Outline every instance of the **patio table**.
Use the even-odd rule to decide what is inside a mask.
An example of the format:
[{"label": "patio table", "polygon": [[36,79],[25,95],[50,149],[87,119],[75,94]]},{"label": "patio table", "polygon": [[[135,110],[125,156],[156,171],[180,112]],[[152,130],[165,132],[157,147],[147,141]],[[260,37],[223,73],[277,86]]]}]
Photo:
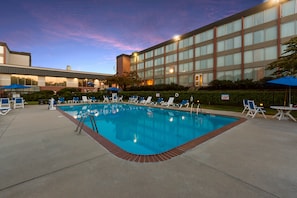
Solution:
[{"label": "patio table", "polygon": [[293,111],[297,110],[297,107],[281,106],[270,106],[271,109],[274,109],[278,111],[273,117],[273,118],[277,118],[278,120],[282,120],[288,118],[289,118],[296,122],[296,119],[289,113],[292,111]]}]

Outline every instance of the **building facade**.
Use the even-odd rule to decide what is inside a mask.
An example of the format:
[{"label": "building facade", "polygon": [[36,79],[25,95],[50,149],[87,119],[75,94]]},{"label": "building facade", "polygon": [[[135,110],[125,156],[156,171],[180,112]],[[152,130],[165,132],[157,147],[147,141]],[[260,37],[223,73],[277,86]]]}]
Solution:
[{"label": "building facade", "polygon": [[112,76],[111,74],[104,74],[88,72],[78,71],[73,71],[70,66],[67,66],[65,70],[60,69],[56,69],[37,67],[31,67],[31,54],[26,52],[17,52],[9,50],[7,44],[3,42],[0,42],[0,87],[3,86],[13,84],[18,84],[27,85],[31,87],[28,91],[50,90],[57,91],[66,87],[71,88],[80,88],[82,92],[87,92],[91,91],[94,92],[107,87],[104,83],[106,79]]},{"label": "building facade", "polygon": [[273,72],[266,69],[268,65],[279,57],[286,47],[281,44],[292,38],[297,36],[297,0],[271,0],[257,6],[200,28],[146,49],[131,54],[129,62],[119,64],[123,55],[117,57],[118,68],[121,66],[130,71],[136,71],[140,77],[144,80],[145,85],[167,84],[174,83],[185,86],[194,87],[206,86],[213,80],[229,80],[234,81],[248,79],[259,80],[269,75]]}]

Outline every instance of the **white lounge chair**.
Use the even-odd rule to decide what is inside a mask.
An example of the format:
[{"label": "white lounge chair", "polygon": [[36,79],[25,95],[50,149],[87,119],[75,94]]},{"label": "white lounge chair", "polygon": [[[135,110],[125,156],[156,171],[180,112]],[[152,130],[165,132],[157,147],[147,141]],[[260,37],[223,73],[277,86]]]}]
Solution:
[{"label": "white lounge chair", "polygon": [[112,93],[112,99],[111,97],[112,102],[118,102],[118,97],[117,93]]},{"label": "white lounge chair", "polygon": [[87,96],[82,96],[82,101],[83,103],[87,103],[91,102],[90,98],[89,100]]},{"label": "white lounge chair", "polygon": [[176,105],[180,108],[182,108],[184,105],[187,109],[189,105],[189,100],[183,100],[178,104]]},{"label": "white lounge chair", "polygon": [[163,98],[159,97],[161,98],[158,98],[156,102],[152,104],[157,105],[162,105],[164,103]]},{"label": "white lounge chair", "polygon": [[108,96],[103,95],[103,102],[104,102],[108,103],[109,101],[109,100]]},{"label": "white lounge chair", "polygon": [[10,103],[10,99],[8,98],[0,98],[0,108],[10,108],[11,107]]},{"label": "white lounge chair", "polygon": [[138,96],[133,96],[129,97],[129,98],[128,102],[135,103],[139,102],[138,101]]},{"label": "white lounge chair", "polygon": [[252,100],[248,100],[248,111],[246,115],[247,117],[249,116],[253,118],[259,113],[261,113],[266,120],[265,109],[264,111],[263,107],[260,107],[256,106],[254,101]]},{"label": "white lounge chair", "polygon": [[58,101],[59,104],[66,103],[65,98],[64,97],[60,97],[59,96]]},{"label": "white lounge chair", "polygon": [[174,97],[169,97],[168,101],[167,102],[163,102],[161,105],[169,107],[170,106],[174,106],[174,102],[173,104],[174,100]]},{"label": "white lounge chair", "polygon": [[139,100],[135,102],[138,103],[143,104],[145,102],[145,98],[143,97],[139,97]]},{"label": "white lounge chair", "polygon": [[11,108],[9,107],[0,107],[0,115],[6,115],[10,110],[11,112]]},{"label": "white lounge chair", "polygon": [[139,103],[147,105],[145,104],[151,104],[152,102],[151,103],[152,97],[153,96],[148,96],[146,100],[143,100]]},{"label": "white lounge chair", "polygon": [[122,95],[118,97],[118,102],[123,102],[123,95]]},{"label": "white lounge chair", "polygon": [[24,108],[24,100],[21,96],[20,98],[15,98],[13,101],[13,105],[14,103],[13,107],[14,109],[19,108]]},{"label": "white lounge chair", "polygon": [[248,100],[247,99],[243,99],[243,104],[244,110],[243,108],[242,114],[246,112],[244,111],[248,111],[248,105],[249,107],[248,103]]},{"label": "white lounge chair", "polygon": [[80,101],[79,97],[75,96],[75,98],[74,96],[72,102],[75,103],[80,103]]},{"label": "white lounge chair", "polygon": [[11,110],[10,99],[8,98],[0,98],[0,115],[5,115]]}]

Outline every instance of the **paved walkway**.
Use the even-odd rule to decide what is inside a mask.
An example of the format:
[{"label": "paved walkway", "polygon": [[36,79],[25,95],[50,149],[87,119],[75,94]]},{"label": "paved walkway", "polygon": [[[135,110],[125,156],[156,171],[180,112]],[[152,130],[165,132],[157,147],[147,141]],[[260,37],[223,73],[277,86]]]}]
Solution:
[{"label": "paved walkway", "polygon": [[[167,161],[155,163],[136,163],[117,158],[84,133],[77,136],[74,132],[76,125],[57,111],[48,111],[46,105],[28,105],[23,109],[12,110],[5,116],[0,116],[0,198],[23,198],[92,197],[121,197],[125,198],[138,197],[185,197],[214,198],[218,197],[239,198],[262,198],[269,197],[296,198],[297,192],[297,123],[290,121],[280,121],[269,118],[267,120],[260,117],[249,119],[245,122],[179,156]],[[242,116],[240,113],[208,111],[211,112]]]}]

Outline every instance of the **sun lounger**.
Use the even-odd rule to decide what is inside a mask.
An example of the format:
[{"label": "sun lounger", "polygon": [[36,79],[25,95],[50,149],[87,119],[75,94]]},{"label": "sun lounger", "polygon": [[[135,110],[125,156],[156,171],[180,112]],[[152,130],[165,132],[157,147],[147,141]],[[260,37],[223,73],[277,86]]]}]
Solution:
[{"label": "sun lounger", "polygon": [[169,97],[168,101],[166,102],[164,102],[160,105],[164,106],[168,106],[167,107],[171,106],[175,106],[174,105],[173,101],[174,103],[174,97]]}]

